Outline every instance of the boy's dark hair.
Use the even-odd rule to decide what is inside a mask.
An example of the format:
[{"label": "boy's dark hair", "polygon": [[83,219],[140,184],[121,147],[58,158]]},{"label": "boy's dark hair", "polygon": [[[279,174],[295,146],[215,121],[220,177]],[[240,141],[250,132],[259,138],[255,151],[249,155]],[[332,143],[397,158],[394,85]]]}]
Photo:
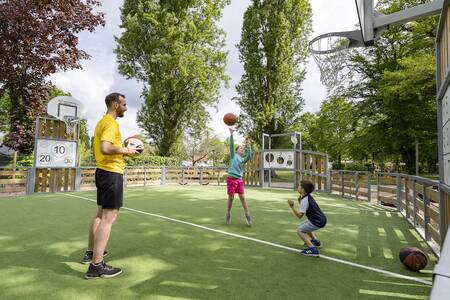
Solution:
[{"label": "boy's dark hair", "polygon": [[105,97],[105,102],[107,107],[111,107],[109,106],[114,102],[119,102],[119,98],[121,97],[125,98],[126,97],[122,94],[118,93],[111,93]]},{"label": "boy's dark hair", "polygon": [[313,192],[315,187],[314,188],[314,184],[311,181],[307,180],[303,180],[300,182],[300,186],[304,189],[307,194],[309,194]]}]

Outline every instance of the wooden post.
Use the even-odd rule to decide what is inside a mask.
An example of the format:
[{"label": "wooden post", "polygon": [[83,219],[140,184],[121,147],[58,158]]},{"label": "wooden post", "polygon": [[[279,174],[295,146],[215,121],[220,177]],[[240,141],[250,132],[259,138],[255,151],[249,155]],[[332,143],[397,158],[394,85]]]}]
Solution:
[{"label": "wooden post", "polygon": [[341,179],[341,195],[343,198],[345,194],[344,187],[344,173],[341,169],[340,171]]},{"label": "wooden post", "polygon": [[371,203],[371,173],[372,172],[368,171],[368,184],[367,188],[368,194],[368,202]]},{"label": "wooden post", "polygon": [[355,196],[356,200],[359,200],[359,173],[357,170],[355,173]]},{"label": "wooden post", "polygon": [[13,158],[13,165],[12,163],[13,170],[13,174],[12,179],[15,179],[16,177],[15,173],[16,173],[17,157],[17,151],[14,151]]}]

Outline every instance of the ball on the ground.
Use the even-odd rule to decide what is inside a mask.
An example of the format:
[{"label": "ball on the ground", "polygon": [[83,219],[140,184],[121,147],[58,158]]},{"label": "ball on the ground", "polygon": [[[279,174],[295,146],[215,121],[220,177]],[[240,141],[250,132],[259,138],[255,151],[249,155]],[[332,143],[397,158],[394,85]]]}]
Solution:
[{"label": "ball on the ground", "polygon": [[125,147],[126,147],[130,146],[135,148],[136,149],[138,153],[143,153],[144,149],[144,142],[138,135],[134,135],[125,139],[124,143]]},{"label": "ball on the ground", "polygon": [[228,113],[224,115],[223,119],[225,124],[229,126],[231,126],[235,125],[237,121],[237,116],[232,113]]},{"label": "ball on the ground", "polygon": [[427,257],[424,252],[419,249],[415,247],[405,247],[400,250],[399,254],[399,258],[405,267],[412,271],[419,271],[425,268],[427,264]]}]

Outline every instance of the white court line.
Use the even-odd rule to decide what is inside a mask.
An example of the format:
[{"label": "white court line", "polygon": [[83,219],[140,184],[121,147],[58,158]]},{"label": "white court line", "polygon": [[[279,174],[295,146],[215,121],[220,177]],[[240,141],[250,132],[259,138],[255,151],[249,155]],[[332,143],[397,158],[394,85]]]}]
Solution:
[{"label": "white court line", "polygon": [[[120,208],[126,210],[146,215],[152,216],[171,221],[192,226],[195,227],[222,234],[256,242],[259,243],[299,253],[302,252],[298,249],[262,240],[249,237],[228,232],[192,223],[156,214],[146,212],[126,207]],[[335,258],[320,254],[320,258],[336,262],[354,267],[368,270],[376,272],[394,277],[413,281],[421,283],[427,285],[433,285],[429,281],[414,277],[408,276],[403,275],[359,264],[348,261]],[[96,201],[85,197],[65,193],[64,195],[78,198],[90,201],[96,203]]]}]

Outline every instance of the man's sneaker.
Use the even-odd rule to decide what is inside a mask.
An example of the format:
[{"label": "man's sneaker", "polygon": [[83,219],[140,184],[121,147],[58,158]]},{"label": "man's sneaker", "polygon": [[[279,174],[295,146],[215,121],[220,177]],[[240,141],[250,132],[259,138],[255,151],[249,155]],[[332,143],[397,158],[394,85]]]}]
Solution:
[{"label": "man's sneaker", "polygon": [[88,270],[85,275],[85,279],[95,279],[103,277],[106,278],[111,278],[116,276],[122,273],[122,271],[120,268],[116,268],[108,265],[103,261],[97,265],[90,263]]},{"label": "man's sneaker", "polygon": [[312,247],[305,249],[302,251],[301,252],[302,255],[309,256],[315,256],[315,257],[319,256],[319,252],[317,248],[315,247]]},{"label": "man's sneaker", "polygon": [[[83,264],[87,264],[91,262],[93,257],[93,251],[91,250],[86,250],[84,257],[82,259],[81,263]],[[106,257],[108,255],[108,251],[104,251],[103,257]]]},{"label": "man's sneaker", "polygon": [[230,212],[227,212],[225,222],[226,225],[229,225],[231,222],[231,216]]},{"label": "man's sneaker", "polygon": [[250,215],[251,214],[245,213],[244,216],[245,216],[245,220],[247,225],[250,226],[252,225],[252,219]]}]

